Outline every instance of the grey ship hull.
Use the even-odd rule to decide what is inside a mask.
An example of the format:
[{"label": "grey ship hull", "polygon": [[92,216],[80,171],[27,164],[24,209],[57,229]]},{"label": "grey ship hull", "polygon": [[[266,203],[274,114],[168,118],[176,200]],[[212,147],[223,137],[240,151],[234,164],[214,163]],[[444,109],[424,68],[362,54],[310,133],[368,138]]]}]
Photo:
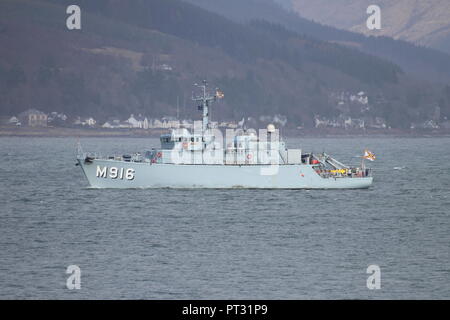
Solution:
[{"label": "grey ship hull", "polygon": [[[82,159],[77,159],[91,187],[96,188],[252,188],[275,189],[352,189],[367,188],[372,185],[373,177],[353,177],[323,178],[316,173],[311,165],[300,164],[296,165],[282,165],[271,167],[267,165],[221,165],[157,164],[95,159],[90,162],[86,162]],[[131,175],[126,176],[127,169]],[[272,173],[267,175],[267,171]]]}]

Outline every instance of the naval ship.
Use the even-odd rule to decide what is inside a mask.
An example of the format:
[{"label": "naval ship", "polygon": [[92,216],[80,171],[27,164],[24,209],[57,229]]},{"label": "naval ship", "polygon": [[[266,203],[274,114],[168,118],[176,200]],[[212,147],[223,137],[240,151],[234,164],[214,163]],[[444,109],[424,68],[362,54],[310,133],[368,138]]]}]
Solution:
[{"label": "naval ship", "polygon": [[91,187],[96,188],[252,188],[275,189],[350,189],[369,188],[373,183],[372,170],[364,166],[364,158],[360,167],[349,167],[325,153],[302,152],[302,149],[288,149],[274,125],[269,124],[266,129],[259,130],[259,134],[254,130],[249,129],[227,130],[226,139],[223,139],[222,132],[212,126],[209,120],[209,109],[215,101],[224,97],[223,93],[217,89],[214,94],[208,93],[206,81],[201,85],[196,85],[201,94],[191,96],[194,102],[199,102],[198,108],[202,113],[202,121],[195,121],[193,129],[182,128],[174,129],[169,133],[160,135],[161,146],[133,154],[101,156],[91,153],[85,153],[79,148],[77,155],[77,163],[81,168]]}]

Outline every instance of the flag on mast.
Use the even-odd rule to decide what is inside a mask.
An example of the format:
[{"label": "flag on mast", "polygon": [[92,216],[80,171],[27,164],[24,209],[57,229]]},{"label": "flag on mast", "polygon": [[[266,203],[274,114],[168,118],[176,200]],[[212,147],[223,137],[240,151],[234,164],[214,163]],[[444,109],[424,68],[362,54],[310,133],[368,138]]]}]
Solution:
[{"label": "flag on mast", "polygon": [[376,158],[375,154],[370,151],[367,148],[364,152],[364,154],[363,158],[371,161],[374,161]]},{"label": "flag on mast", "polygon": [[224,98],[224,93],[221,91],[217,89],[216,92],[216,96],[219,100],[220,99]]}]

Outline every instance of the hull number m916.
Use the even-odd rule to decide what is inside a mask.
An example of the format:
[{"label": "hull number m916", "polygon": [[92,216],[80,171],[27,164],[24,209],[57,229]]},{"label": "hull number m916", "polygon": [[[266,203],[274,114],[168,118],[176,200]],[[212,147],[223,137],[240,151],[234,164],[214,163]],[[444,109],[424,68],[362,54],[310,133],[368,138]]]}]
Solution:
[{"label": "hull number m916", "polygon": [[110,167],[105,166],[103,167],[97,166],[96,171],[96,177],[101,178],[107,178],[125,180],[134,180],[135,176],[135,170],[131,168],[125,169],[124,168]]}]

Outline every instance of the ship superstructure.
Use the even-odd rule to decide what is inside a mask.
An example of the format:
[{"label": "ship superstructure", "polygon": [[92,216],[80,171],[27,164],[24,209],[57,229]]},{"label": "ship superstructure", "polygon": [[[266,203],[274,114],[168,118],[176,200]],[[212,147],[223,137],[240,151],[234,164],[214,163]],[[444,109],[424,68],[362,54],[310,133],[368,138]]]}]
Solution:
[{"label": "ship superstructure", "polygon": [[352,168],[338,161],[325,153],[305,153],[300,149],[288,149],[274,126],[269,124],[266,129],[257,131],[250,129],[227,130],[224,138],[222,132],[210,125],[209,116],[210,106],[225,95],[218,90],[213,94],[208,93],[206,81],[197,87],[202,91],[200,95],[193,96],[193,101],[200,103],[197,108],[202,111],[202,121],[194,123],[193,131],[185,128],[174,129],[169,133],[160,136],[161,147],[130,155],[115,155],[103,157],[79,152],[77,159],[91,187],[102,188],[252,188],[297,189],[324,189],[367,188],[371,186],[373,181],[370,169],[365,168],[364,161],[359,168]]}]

